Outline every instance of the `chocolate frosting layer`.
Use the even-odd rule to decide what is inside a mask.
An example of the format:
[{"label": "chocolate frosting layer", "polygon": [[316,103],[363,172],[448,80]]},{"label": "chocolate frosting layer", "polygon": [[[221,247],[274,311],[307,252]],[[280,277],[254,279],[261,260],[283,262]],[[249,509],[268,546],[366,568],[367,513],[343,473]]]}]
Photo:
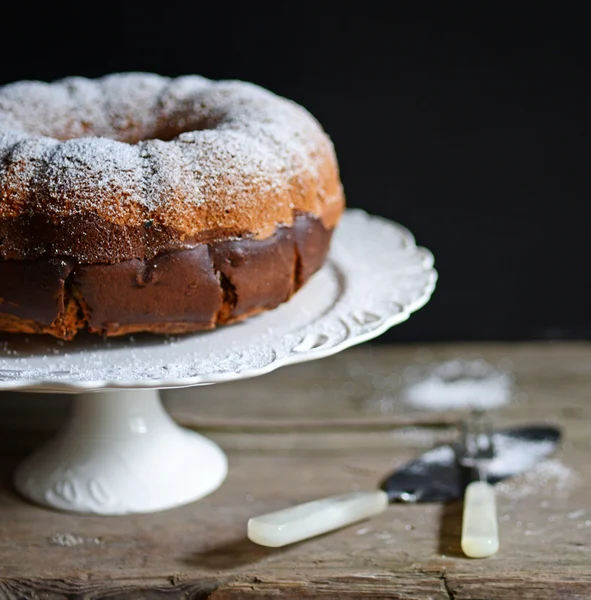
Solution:
[{"label": "chocolate frosting layer", "polygon": [[263,240],[244,239],[222,242],[198,243],[189,249],[165,252],[143,260],[135,258],[111,264],[83,264],[68,258],[45,257],[34,260],[0,260],[0,330],[50,334],[63,339],[71,339],[81,329],[108,336],[120,335],[137,331],[150,331],[158,333],[179,333],[210,328],[242,319],[262,311],[274,308],[285,301],[321,267],[328,252],[332,231],[324,227],[321,221],[309,215],[297,215],[292,227],[279,227],[272,236]]},{"label": "chocolate frosting layer", "polygon": [[72,259],[49,258],[35,261],[12,261],[0,262],[0,312],[4,312],[20,318],[30,319],[46,326],[50,326],[59,313],[63,312],[65,308],[64,290],[66,281],[72,273],[75,263]]},{"label": "chocolate frosting layer", "polygon": [[108,333],[114,332],[120,327],[141,323],[192,322],[201,323],[205,326],[213,326],[213,317],[220,308],[223,296],[219,281],[213,269],[208,246],[202,244],[192,249],[163,254],[150,261],[130,260],[114,265],[80,265],[75,269],[71,282],[76,296],[85,306],[90,329]]}]

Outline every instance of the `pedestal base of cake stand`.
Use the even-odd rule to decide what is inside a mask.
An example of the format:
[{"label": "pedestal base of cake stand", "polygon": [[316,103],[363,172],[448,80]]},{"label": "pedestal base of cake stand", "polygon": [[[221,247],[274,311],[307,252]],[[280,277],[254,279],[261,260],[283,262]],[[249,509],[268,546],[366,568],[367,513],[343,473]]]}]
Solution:
[{"label": "pedestal base of cake stand", "polygon": [[201,498],[218,488],[227,475],[227,459],[222,450],[209,439],[177,425],[163,408],[157,389],[107,391],[75,394],[73,414],[69,423],[56,437],[29,457],[17,470],[14,483],[21,494],[34,502],[62,510],[108,515],[152,512],[175,507]]}]

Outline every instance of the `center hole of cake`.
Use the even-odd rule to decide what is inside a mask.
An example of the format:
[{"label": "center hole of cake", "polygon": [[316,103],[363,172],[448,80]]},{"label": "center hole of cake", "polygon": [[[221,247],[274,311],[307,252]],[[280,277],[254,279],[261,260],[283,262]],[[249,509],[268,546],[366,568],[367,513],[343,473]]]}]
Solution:
[{"label": "center hole of cake", "polygon": [[156,139],[167,142],[173,140],[183,133],[194,131],[212,130],[216,128],[221,119],[213,117],[208,118],[190,119],[179,119],[171,120],[157,124],[152,131],[148,132],[144,135],[136,135],[122,141],[133,144],[152,139]]},{"label": "center hole of cake", "polygon": [[171,118],[156,120],[151,123],[139,123],[132,120],[127,120],[112,127],[112,131],[108,134],[98,131],[90,125],[82,124],[83,131],[82,135],[73,136],[58,132],[52,132],[53,136],[61,141],[65,141],[78,137],[85,137],[104,136],[122,142],[134,145],[144,141],[157,140],[168,142],[187,132],[209,130],[215,129],[222,120],[222,116],[184,115],[179,115]]}]

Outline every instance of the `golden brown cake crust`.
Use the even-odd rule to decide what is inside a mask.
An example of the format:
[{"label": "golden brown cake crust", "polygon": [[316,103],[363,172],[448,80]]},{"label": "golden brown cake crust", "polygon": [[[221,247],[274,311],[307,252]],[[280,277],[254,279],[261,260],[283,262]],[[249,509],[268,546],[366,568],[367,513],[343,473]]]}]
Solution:
[{"label": "golden brown cake crust", "polygon": [[21,82],[0,87],[0,259],[15,260],[64,255],[89,264],[151,258],[162,252],[191,247],[197,243],[240,238],[264,239],[272,235],[278,226],[291,226],[298,212],[318,218],[328,230],[337,223],[345,204],[333,144],[315,119],[304,108],[255,85],[237,81],[212,81],[196,76],[169,78],[143,73],[125,73],[96,79],[68,78],[53,83]]}]

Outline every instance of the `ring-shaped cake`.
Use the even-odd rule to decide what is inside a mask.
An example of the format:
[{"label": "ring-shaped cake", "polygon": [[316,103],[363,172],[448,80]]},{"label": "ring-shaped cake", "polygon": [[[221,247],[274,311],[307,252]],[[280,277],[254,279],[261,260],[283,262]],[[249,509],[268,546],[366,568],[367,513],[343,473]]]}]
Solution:
[{"label": "ring-shaped cake", "polygon": [[48,334],[68,341],[83,329],[109,337],[135,332],[184,333],[231,323],[272,308],[289,299],[323,263],[345,203],[333,144],[316,119],[303,107],[249,82],[213,81],[195,75],[171,78],[145,73],[118,73],[95,79],[72,77],[50,83],[25,81],[0,87],[0,331]]}]

